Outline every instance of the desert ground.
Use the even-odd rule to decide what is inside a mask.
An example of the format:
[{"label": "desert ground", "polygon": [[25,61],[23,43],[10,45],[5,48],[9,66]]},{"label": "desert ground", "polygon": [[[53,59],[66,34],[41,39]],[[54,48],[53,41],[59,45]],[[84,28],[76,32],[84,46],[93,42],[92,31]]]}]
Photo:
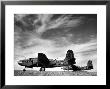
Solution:
[{"label": "desert ground", "polygon": [[97,72],[93,72],[83,71],[43,71],[29,70],[24,71],[20,70],[14,70],[14,76],[97,76]]}]

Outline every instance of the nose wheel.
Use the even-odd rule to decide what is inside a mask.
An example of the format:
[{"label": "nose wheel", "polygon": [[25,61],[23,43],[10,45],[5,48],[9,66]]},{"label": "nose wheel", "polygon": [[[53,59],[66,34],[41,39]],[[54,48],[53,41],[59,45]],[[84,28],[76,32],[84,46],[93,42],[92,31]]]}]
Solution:
[{"label": "nose wheel", "polygon": [[27,71],[26,70],[26,65],[25,68],[24,67],[23,72]]},{"label": "nose wheel", "polygon": [[42,67],[41,66],[40,71],[45,71],[45,68]]},{"label": "nose wheel", "polygon": [[27,70],[24,68],[23,71],[24,72]]}]

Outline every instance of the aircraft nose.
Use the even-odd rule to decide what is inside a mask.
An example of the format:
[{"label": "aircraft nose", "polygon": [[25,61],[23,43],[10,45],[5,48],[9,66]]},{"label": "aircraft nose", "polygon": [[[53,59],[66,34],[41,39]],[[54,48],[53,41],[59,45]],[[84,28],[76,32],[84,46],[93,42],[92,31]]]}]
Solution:
[{"label": "aircraft nose", "polygon": [[21,65],[22,63],[22,61],[18,61],[18,64]]}]

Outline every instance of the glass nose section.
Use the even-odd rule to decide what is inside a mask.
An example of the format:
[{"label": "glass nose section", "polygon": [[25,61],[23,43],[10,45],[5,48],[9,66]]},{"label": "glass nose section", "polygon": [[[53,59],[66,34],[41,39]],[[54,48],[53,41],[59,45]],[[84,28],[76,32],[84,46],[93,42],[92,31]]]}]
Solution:
[{"label": "glass nose section", "polygon": [[21,66],[22,62],[21,60],[17,62],[19,63],[17,64],[20,64]]}]

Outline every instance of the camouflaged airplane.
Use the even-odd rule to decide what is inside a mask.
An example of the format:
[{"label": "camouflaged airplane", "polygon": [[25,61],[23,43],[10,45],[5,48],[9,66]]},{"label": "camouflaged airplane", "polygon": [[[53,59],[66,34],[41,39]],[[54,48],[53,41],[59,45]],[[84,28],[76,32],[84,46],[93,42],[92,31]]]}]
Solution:
[{"label": "camouflaged airplane", "polygon": [[76,64],[75,60],[77,59],[75,57],[74,59],[74,54],[72,50],[68,50],[66,56],[64,60],[48,59],[46,55],[42,53],[38,53],[38,58],[31,58],[17,61],[19,62],[17,63],[21,66],[25,66],[26,67],[22,70],[25,71],[26,71],[26,68],[40,67],[40,70],[38,71],[45,71],[45,68],[62,67],[63,70],[69,70],[67,71],[71,70],[75,71],[80,70],[89,70],[93,69],[93,65],[91,60],[90,59],[87,63],[87,66],[82,67],[74,65]]}]

